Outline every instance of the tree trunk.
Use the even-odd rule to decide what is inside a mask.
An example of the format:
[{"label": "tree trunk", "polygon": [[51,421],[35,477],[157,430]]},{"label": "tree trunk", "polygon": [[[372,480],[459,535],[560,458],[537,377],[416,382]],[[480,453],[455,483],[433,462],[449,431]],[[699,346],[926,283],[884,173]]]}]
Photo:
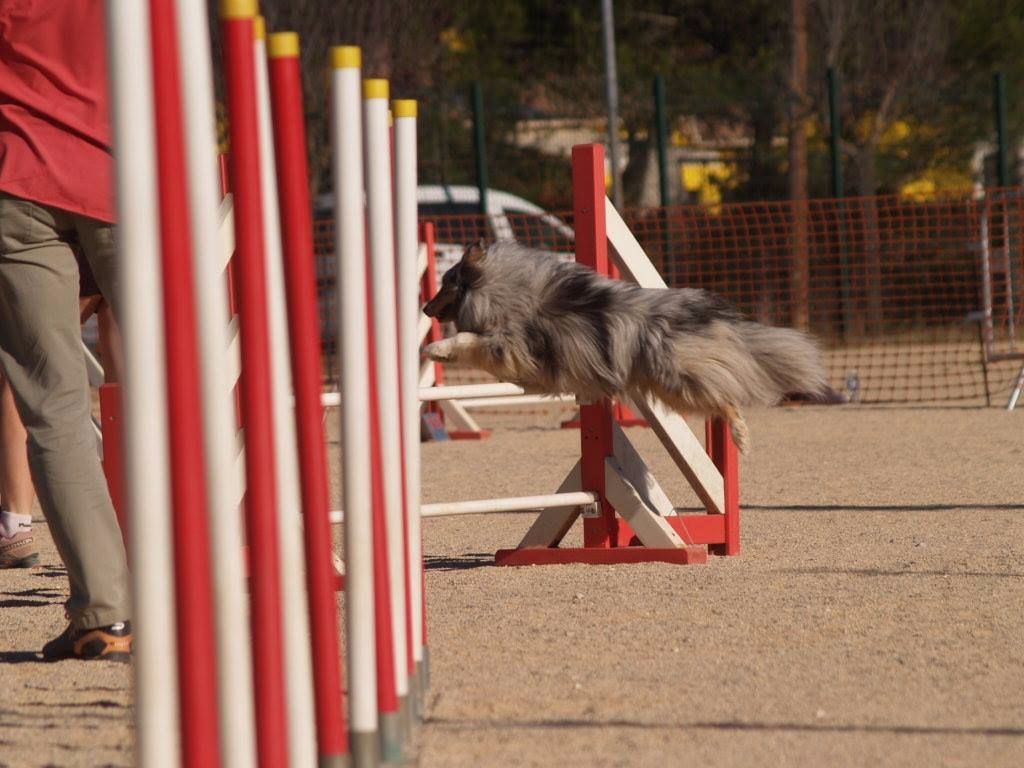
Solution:
[{"label": "tree trunk", "polygon": [[628,155],[627,162],[622,174],[623,193],[628,205],[634,205],[642,207],[660,207],[658,184],[658,167],[655,143],[652,139],[654,134],[652,129],[645,138],[637,138],[639,131],[631,131],[628,143]]},{"label": "tree trunk", "polygon": [[793,327],[805,331],[809,329],[810,278],[807,216],[808,179],[807,156],[807,135],[805,117],[807,97],[807,33],[806,0],[791,0],[792,55],[791,60],[791,98],[789,148],[789,196],[793,206],[791,289],[792,312],[791,321]]}]

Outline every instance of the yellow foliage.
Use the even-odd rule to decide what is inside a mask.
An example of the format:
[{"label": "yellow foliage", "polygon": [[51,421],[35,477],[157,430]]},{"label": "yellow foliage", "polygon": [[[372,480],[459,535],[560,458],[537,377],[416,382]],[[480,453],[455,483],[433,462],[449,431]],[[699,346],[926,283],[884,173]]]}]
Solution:
[{"label": "yellow foliage", "polygon": [[959,169],[946,167],[929,169],[900,187],[900,194],[904,197],[919,202],[923,202],[943,196],[952,192],[961,192],[972,188],[972,180],[970,174]]},{"label": "yellow foliage", "polygon": [[457,28],[449,27],[440,32],[440,42],[450,53],[463,53],[467,51],[469,46],[465,38]]},{"label": "yellow foliage", "polygon": [[718,161],[704,163],[684,163],[681,167],[681,181],[685,190],[695,194],[699,203],[711,205],[720,203],[722,198],[721,191],[723,187],[735,186],[738,168],[736,164]]}]

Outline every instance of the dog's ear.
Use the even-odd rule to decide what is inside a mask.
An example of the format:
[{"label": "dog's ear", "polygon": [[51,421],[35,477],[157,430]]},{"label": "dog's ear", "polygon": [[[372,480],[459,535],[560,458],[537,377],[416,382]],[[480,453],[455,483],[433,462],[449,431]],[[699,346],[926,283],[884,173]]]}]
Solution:
[{"label": "dog's ear", "polygon": [[485,240],[481,239],[479,241],[466,247],[462,258],[466,265],[475,266],[481,263],[486,258],[487,252]]}]

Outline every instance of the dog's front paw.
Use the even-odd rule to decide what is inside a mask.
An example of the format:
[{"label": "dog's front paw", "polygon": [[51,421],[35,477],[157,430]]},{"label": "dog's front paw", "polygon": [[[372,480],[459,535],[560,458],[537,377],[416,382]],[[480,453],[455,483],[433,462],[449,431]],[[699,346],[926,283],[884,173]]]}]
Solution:
[{"label": "dog's front paw", "polygon": [[436,362],[446,362],[451,361],[454,357],[455,347],[451,339],[441,341],[432,343],[426,346],[423,350],[423,354],[428,358]]}]

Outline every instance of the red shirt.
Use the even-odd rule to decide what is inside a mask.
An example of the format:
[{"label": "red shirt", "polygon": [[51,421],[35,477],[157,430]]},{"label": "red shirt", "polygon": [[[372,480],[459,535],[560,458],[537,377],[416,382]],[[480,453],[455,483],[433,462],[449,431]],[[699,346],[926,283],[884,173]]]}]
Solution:
[{"label": "red shirt", "polygon": [[0,192],[108,222],[114,222],[113,168],[109,109],[103,0],[0,0]]}]

